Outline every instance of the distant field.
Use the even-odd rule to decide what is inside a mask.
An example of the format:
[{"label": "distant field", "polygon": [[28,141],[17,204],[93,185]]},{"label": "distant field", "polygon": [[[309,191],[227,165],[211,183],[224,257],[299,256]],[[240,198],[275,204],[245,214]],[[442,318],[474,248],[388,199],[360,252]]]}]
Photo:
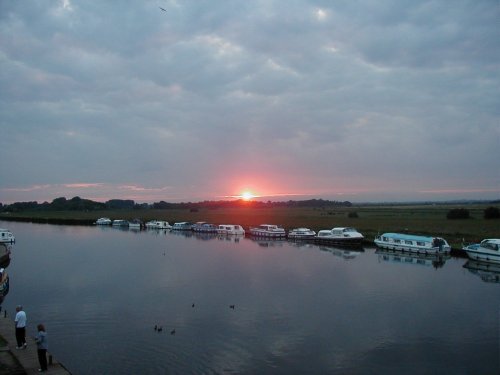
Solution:
[{"label": "distant field", "polygon": [[[376,234],[387,232],[406,232],[442,236],[455,247],[459,247],[463,239],[468,242],[476,241],[491,237],[496,238],[500,237],[500,220],[487,220],[483,218],[484,209],[490,205],[406,205],[376,206],[368,205],[364,206],[321,208],[245,208],[201,209],[197,211],[169,209],[165,210],[155,210],[151,209],[141,210],[90,211],[84,212],[77,211],[4,213],[0,214],[0,219],[20,219],[67,224],[92,224],[98,217],[109,217],[113,219],[128,219],[139,218],[145,221],[153,219],[165,220],[171,223],[179,221],[203,221],[219,224],[239,224],[246,228],[264,223],[280,225],[287,229],[298,227],[306,227],[316,230],[331,228],[337,226],[353,226],[363,233],[368,240],[372,240]],[[452,208],[467,208],[472,218],[463,220],[450,220],[445,217],[448,212]],[[349,212],[357,212],[358,218],[348,218]]]}]

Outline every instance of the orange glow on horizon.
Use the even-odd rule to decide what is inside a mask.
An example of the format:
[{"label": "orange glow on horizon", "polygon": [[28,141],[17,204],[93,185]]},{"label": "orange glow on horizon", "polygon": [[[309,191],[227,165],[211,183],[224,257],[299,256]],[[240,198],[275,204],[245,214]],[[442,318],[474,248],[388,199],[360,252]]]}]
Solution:
[{"label": "orange glow on horizon", "polygon": [[248,201],[256,197],[258,197],[249,191],[243,191],[241,195],[241,199],[245,200],[243,201]]}]

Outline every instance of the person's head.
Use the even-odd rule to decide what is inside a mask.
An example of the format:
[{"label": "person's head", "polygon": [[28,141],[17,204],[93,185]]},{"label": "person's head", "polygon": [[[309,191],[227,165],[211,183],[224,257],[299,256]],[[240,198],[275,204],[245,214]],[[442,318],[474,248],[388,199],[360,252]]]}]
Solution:
[{"label": "person's head", "polygon": [[37,330],[40,332],[41,331],[45,332],[45,328],[43,324],[38,324],[37,326]]},{"label": "person's head", "polygon": [[16,311],[18,312],[22,310],[22,306],[21,305],[17,305],[19,306],[16,306]]}]

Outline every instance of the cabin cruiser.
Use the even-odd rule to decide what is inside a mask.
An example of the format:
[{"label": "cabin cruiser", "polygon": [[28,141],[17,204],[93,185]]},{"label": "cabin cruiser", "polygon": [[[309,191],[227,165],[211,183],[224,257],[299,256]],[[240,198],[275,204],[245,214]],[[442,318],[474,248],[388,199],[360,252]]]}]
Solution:
[{"label": "cabin cruiser", "polygon": [[262,224],[257,227],[251,227],[250,230],[251,235],[258,237],[282,238],[286,238],[286,233],[284,229],[282,227],[278,227],[277,225],[266,224]]},{"label": "cabin cruiser", "polygon": [[194,232],[207,233],[217,233],[217,227],[216,225],[205,222],[198,222],[193,225],[192,224],[192,229]]},{"label": "cabin cruiser", "polygon": [[15,238],[13,234],[7,229],[0,228],[0,242],[3,243],[13,243],[15,242]]},{"label": "cabin cruiser", "polygon": [[288,233],[288,238],[291,239],[304,239],[313,238],[316,236],[316,232],[308,228],[297,228],[290,230]]},{"label": "cabin cruiser", "polygon": [[192,223],[188,222],[177,222],[172,226],[172,230],[191,231],[192,229]]},{"label": "cabin cruiser", "polygon": [[217,229],[217,233],[221,235],[245,235],[245,231],[241,225],[225,224],[221,224],[223,225],[219,225]]},{"label": "cabin cruiser", "polygon": [[145,226],[148,229],[171,229],[172,227],[167,221],[153,220],[146,223]]},{"label": "cabin cruiser", "polygon": [[112,221],[112,226],[117,227],[127,227],[129,226],[129,222],[127,220],[117,219]]},{"label": "cabin cruiser", "polygon": [[133,220],[129,222],[129,229],[140,230],[142,228],[143,224],[141,220],[139,219],[133,219]]},{"label": "cabin cruiser", "polygon": [[104,217],[103,218],[96,219],[98,220],[93,224],[98,225],[110,225],[112,224],[112,220],[110,218]]},{"label": "cabin cruiser", "polygon": [[470,259],[484,261],[489,262],[500,263],[500,239],[483,239],[480,243],[476,244],[471,244],[467,246],[463,246],[463,249],[467,254]]},{"label": "cabin cruiser", "polygon": [[331,244],[339,246],[361,246],[365,237],[354,228],[350,227],[336,227],[330,230],[320,230],[316,237],[316,241],[323,244]]},{"label": "cabin cruiser", "polygon": [[382,249],[429,254],[445,254],[450,253],[451,248],[445,239],[438,237],[422,236],[418,235],[394,233],[385,233],[376,237],[374,241],[377,246]]}]

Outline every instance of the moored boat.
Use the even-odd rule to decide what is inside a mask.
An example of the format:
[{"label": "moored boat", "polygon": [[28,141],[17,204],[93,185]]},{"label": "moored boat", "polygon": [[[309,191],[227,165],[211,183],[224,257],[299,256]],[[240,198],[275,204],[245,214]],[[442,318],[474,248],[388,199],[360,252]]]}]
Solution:
[{"label": "moored boat", "polygon": [[145,227],[148,229],[171,229],[172,227],[167,221],[153,220],[151,220],[145,224]]},{"label": "moored boat", "polygon": [[288,232],[288,238],[291,239],[310,239],[315,237],[316,236],[316,232],[308,228],[294,228]]},{"label": "moored boat", "polygon": [[117,227],[127,227],[129,226],[129,222],[127,220],[117,219],[112,221],[112,226]]},{"label": "moored boat", "polygon": [[462,248],[467,254],[470,259],[488,262],[500,263],[500,239],[483,239],[480,243],[467,245]]},{"label": "moored boat", "polygon": [[191,231],[192,229],[192,223],[188,222],[177,222],[172,226],[172,230]]},{"label": "moored boat", "polygon": [[104,217],[96,220],[95,225],[110,225],[112,224],[112,220],[110,218]]},{"label": "moored boat", "polygon": [[217,233],[221,235],[245,235],[245,231],[241,225],[227,224],[222,224],[217,227]]},{"label": "moored boat", "polygon": [[136,219],[131,220],[129,223],[129,229],[139,230],[142,229],[143,224],[141,220],[136,218]]},{"label": "moored boat", "polygon": [[286,237],[286,233],[284,229],[282,227],[278,227],[277,225],[266,224],[262,224],[257,227],[251,227],[250,230],[250,234],[257,237],[280,238],[284,238]]},{"label": "moored boat", "polygon": [[192,230],[195,232],[204,233],[217,233],[217,227],[216,225],[205,222],[197,222],[192,226]]},{"label": "moored boat", "polygon": [[317,243],[323,244],[327,244],[339,246],[360,247],[365,237],[360,233],[353,227],[336,227],[330,230],[320,230],[317,235],[315,239]]},{"label": "moored boat", "polygon": [[13,243],[15,242],[15,238],[11,231],[7,229],[0,228],[0,242],[5,243]]},{"label": "moored boat", "polygon": [[423,236],[419,235],[395,233],[385,233],[376,237],[374,241],[377,246],[383,249],[417,253],[428,254],[445,254],[450,252],[451,248],[445,239],[438,237]]}]

